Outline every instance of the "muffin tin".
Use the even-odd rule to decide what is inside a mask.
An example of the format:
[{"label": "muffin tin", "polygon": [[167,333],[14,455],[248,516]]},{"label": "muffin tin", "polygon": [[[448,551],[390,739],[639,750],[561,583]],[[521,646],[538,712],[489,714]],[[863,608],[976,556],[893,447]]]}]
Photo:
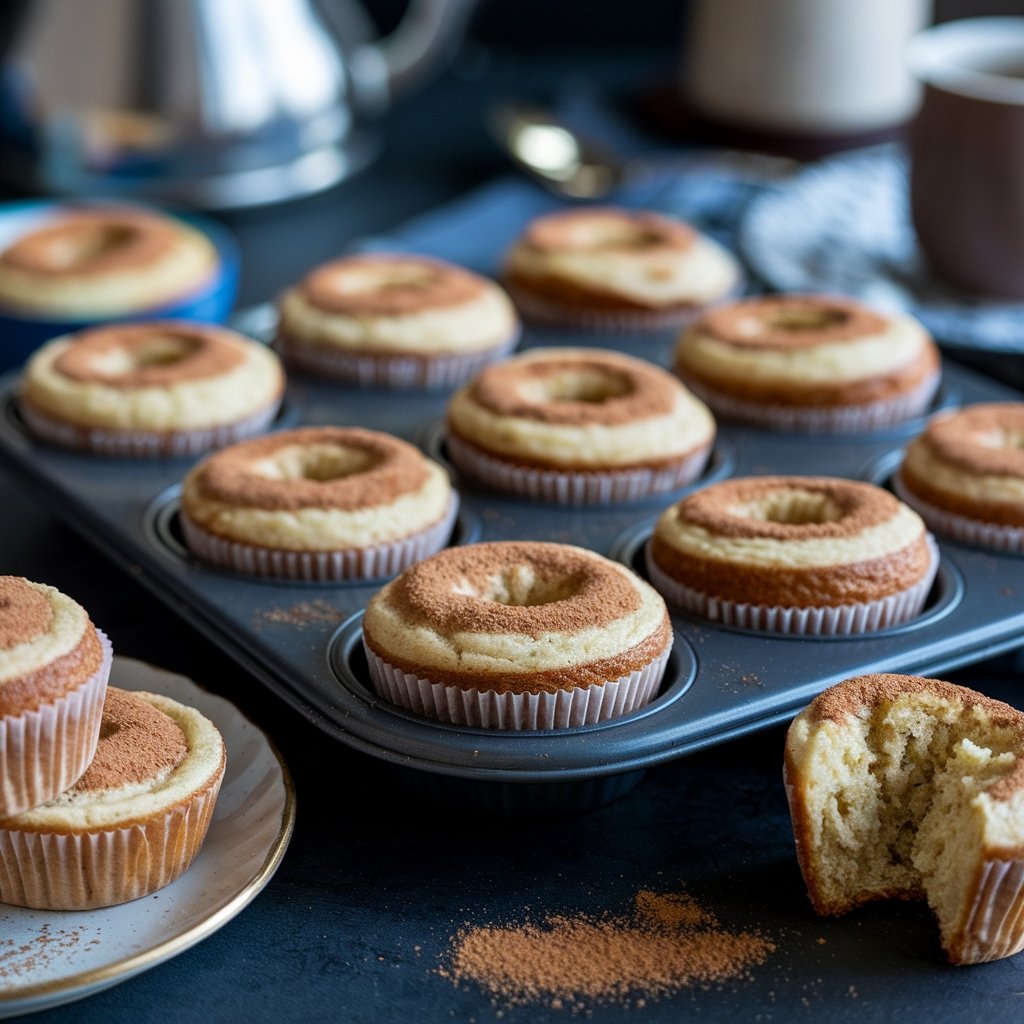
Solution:
[{"label": "muffin tin", "polygon": [[[393,767],[412,785],[427,786],[434,796],[506,811],[552,812],[606,801],[625,791],[644,768],[784,720],[826,686],[855,673],[893,670],[930,675],[994,655],[1024,641],[1023,560],[941,541],[940,571],[923,613],[911,622],[852,639],[783,637],[720,627],[673,613],[676,643],[661,692],[651,705],[626,718],[576,730],[513,734],[444,725],[393,707],[373,693],[359,639],[362,609],[381,581],[326,585],[249,579],[201,564],[184,550],[177,518],[179,486],[190,460],[117,460],[67,452],[32,441],[24,429],[15,402],[16,377],[0,378],[0,456],[37,497],[322,730]],[[554,540],[587,546],[644,572],[643,548],[660,510],[690,488],[651,501],[600,508],[566,508],[509,498],[474,487],[452,472],[464,500],[451,543],[510,538]],[[778,472],[836,475],[886,484],[904,443],[923,427],[922,419],[877,434],[834,437],[785,435],[723,423],[708,469],[696,486],[729,476]],[[370,391],[294,376],[277,427],[332,423],[384,429],[406,438],[446,462],[443,416],[446,395]],[[624,350],[666,365],[672,335],[597,338],[547,331],[528,333],[523,344],[587,344]],[[949,364],[934,407],[1021,397],[1009,387]],[[238,327],[265,337],[273,314],[264,308],[238,320]]]}]

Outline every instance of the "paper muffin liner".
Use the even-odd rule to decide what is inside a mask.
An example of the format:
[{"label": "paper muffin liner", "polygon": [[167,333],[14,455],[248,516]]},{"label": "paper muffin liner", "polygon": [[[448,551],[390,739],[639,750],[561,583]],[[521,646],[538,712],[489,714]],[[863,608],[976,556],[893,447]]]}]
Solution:
[{"label": "paper muffin liner", "polygon": [[297,551],[273,548],[229,540],[210,533],[192,521],[182,508],[180,516],[185,542],[191,552],[204,561],[250,576],[322,582],[371,579],[393,576],[446,546],[452,532],[459,508],[458,496],[453,492],[451,501],[442,519],[420,531],[394,541],[357,548],[323,551]]},{"label": "paper muffin liner", "polygon": [[704,470],[711,452],[712,441],[673,464],[657,468],[606,469],[586,472],[524,467],[487,454],[449,432],[446,443],[449,457],[460,471],[491,488],[535,500],[567,505],[608,504],[636,501],[650,496],[676,490],[696,480]]},{"label": "paper muffin liner", "polygon": [[910,490],[897,471],[892,480],[892,487],[899,498],[917,511],[929,526],[937,532],[966,544],[1014,554],[1024,553],[1024,527],[990,523],[941,509],[923,500]]},{"label": "paper muffin liner", "polygon": [[1017,858],[1009,860],[987,859],[980,865],[973,887],[972,899],[963,923],[947,944],[946,951],[951,962],[964,964],[988,962],[1013,955],[1024,948],[1024,861]]},{"label": "paper muffin liner", "polygon": [[912,390],[891,398],[865,404],[814,408],[760,403],[737,398],[711,388],[677,368],[676,372],[690,390],[717,414],[741,421],[766,426],[774,430],[808,433],[850,434],[876,432],[922,415],[927,411],[938,389],[941,375],[937,373],[927,378]]},{"label": "paper muffin liner", "polygon": [[19,402],[20,413],[32,434],[52,444],[105,456],[138,458],[191,457],[228,445],[265,431],[272,423],[282,403],[278,398],[270,405],[238,421],[200,429],[169,431],[148,431],[84,426],[55,419],[39,411],[26,402]]},{"label": "paper muffin liner", "polygon": [[[874,631],[910,620],[920,613],[938,571],[939,551],[934,539],[928,534],[927,539],[931,560],[925,573],[919,581],[905,590],[872,601],[833,606],[794,607],[772,606],[730,601],[695,590],[667,575],[656,563],[651,554],[650,540],[644,548],[648,579],[669,603],[683,610],[715,623],[775,633],[814,636],[842,636]],[[742,573],[742,567],[737,565],[737,573]]]},{"label": "paper muffin liner", "polygon": [[667,665],[672,643],[646,666],[618,679],[599,684],[554,692],[518,693],[470,689],[428,680],[403,671],[383,660],[368,647],[364,639],[363,645],[368,660],[371,679],[377,693],[392,703],[418,714],[447,723],[481,728],[511,730],[549,730],[581,727],[621,717],[645,706],[656,696]]},{"label": "paper muffin liner", "polygon": [[321,346],[305,345],[280,338],[274,343],[285,362],[306,372],[367,387],[397,390],[451,390],[469,381],[480,371],[510,354],[518,343],[521,334],[518,330],[514,335],[497,345],[480,352],[460,354],[442,353],[418,356],[359,353]]},{"label": "paper muffin liner", "polygon": [[108,679],[112,662],[112,647],[105,633],[96,629],[102,651],[101,665],[97,671],[76,689],[29,712],[0,717],[0,820],[46,803],[74,784],[83,774],[95,755]]},{"label": "paper muffin liner", "polygon": [[209,828],[224,771],[211,784],[190,799],[146,819],[96,831],[73,831],[65,833],[20,829],[12,821],[0,825],[0,902],[26,907],[53,910],[84,910],[110,906],[137,899],[170,884],[188,868],[201,846]]},{"label": "paper muffin liner", "polygon": [[555,300],[533,294],[523,287],[504,281],[503,285],[525,320],[535,325],[598,333],[617,333],[628,332],[647,333],[685,328],[713,306],[737,296],[743,287],[739,278],[728,292],[712,300],[670,310],[624,310],[597,308],[590,309],[568,304],[559,304]]}]

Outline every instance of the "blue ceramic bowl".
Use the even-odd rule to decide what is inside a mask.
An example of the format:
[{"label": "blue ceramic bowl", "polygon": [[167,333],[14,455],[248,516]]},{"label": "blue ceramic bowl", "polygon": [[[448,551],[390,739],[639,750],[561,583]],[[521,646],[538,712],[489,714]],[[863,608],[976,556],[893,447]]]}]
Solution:
[{"label": "blue ceramic bowl", "polygon": [[[237,291],[239,275],[239,257],[237,243],[224,227],[204,217],[190,213],[171,212],[153,207],[144,207],[185,222],[207,236],[215,246],[219,257],[219,265],[213,277],[199,289],[158,307],[135,311],[125,316],[80,320],[50,319],[22,314],[0,308],[0,372],[22,364],[33,351],[52,338],[102,323],[162,319],[184,319],[215,323],[223,323],[231,312]],[[69,204],[57,201],[28,201],[0,204],[0,249],[4,248],[54,212]],[[76,200],[74,206],[87,205]]]}]

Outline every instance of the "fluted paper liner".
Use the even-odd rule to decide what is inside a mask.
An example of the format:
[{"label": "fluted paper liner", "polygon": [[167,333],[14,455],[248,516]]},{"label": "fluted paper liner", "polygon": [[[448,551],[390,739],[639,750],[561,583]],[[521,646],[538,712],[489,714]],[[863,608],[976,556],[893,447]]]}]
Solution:
[{"label": "fluted paper liner", "polygon": [[634,501],[658,494],[674,491],[696,480],[705,468],[712,446],[711,442],[674,463],[657,468],[604,469],[586,472],[526,467],[501,460],[481,451],[449,432],[447,439],[448,456],[460,471],[491,488],[534,500],[567,505],[610,504]]},{"label": "fluted paper liner", "polygon": [[1019,859],[1006,860],[984,859],[980,865],[972,890],[973,898],[961,925],[950,939],[947,950],[950,960],[955,963],[981,963],[1008,957],[1024,949],[1024,863]]},{"label": "fluted paper liner", "polygon": [[667,310],[617,309],[595,307],[591,309],[557,302],[535,294],[505,279],[503,285],[525,320],[539,326],[606,334],[638,333],[645,334],[670,330],[679,330],[687,327],[712,307],[737,297],[743,289],[743,276],[737,272],[737,277],[726,293],[713,299]]},{"label": "fluted paper liner", "polygon": [[279,338],[275,346],[287,363],[309,373],[369,387],[397,390],[450,390],[467,382],[486,367],[506,357],[517,345],[521,334],[517,331],[513,336],[497,345],[479,352],[465,353],[427,353],[415,356],[360,353],[319,345],[304,344]]},{"label": "fluted paper liner", "polygon": [[152,458],[173,457],[178,458],[195,456],[263,432],[271,425],[280,407],[280,399],[270,405],[238,421],[204,428],[185,430],[152,431],[85,426],[55,419],[46,415],[25,402],[19,403],[19,410],[31,433],[48,442],[59,446],[111,457]]},{"label": "fluted paper liner", "polygon": [[223,768],[207,787],[189,799],[142,820],[119,827],[66,833],[24,830],[0,823],[0,902],[38,909],[61,910],[84,910],[110,906],[137,899],[170,884],[189,867],[206,837],[223,776]]},{"label": "fluted paper liner", "polygon": [[906,393],[890,398],[864,404],[827,407],[806,407],[761,403],[737,398],[709,387],[678,369],[677,374],[694,394],[708,405],[715,414],[744,422],[762,425],[774,430],[808,433],[849,434],[876,432],[922,415],[928,410],[940,384],[940,374],[934,374]]},{"label": "fluted paper liner", "polygon": [[364,637],[364,646],[375,691],[392,703],[423,716],[457,725],[508,730],[549,730],[581,727],[617,718],[644,707],[656,696],[667,665],[672,643],[648,665],[616,680],[568,690],[534,693],[517,693],[470,689],[428,680],[403,671],[383,660],[366,645]]},{"label": "fluted paper liner", "polygon": [[459,506],[457,495],[453,492],[451,501],[442,519],[423,530],[391,542],[356,548],[327,551],[297,551],[246,544],[215,536],[193,522],[182,508],[180,519],[187,548],[204,561],[250,576],[311,581],[335,581],[382,578],[395,575],[446,546],[451,536]]},{"label": "fluted paper liner", "polygon": [[[851,635],[874,631],[904,622],[919,614],[935,579],[939,563],[939,549],[929,534],[927,540],[931,557],[928,569],[918,582],[905,590],[872,601],[833,606],[791,607],[771,606],[730,601],[695,590],[667,575],[657,564],[651,554],[650,541],[646,544],[645,557],[648,579],[670,604],[714,623],[784,634],[831,636]],[[737,573],[742,572],[742,566],[736,566]]]},{"label": "fluted paper liner", "polygon": [[1010,553],[1024,553],[1024,527],[985,522],[939,508],[923,500],[907,487],[899,472],[892,479],[893,489],[901,500],[916,510],[930,527],[937,532],[969,545]]},{"label": "fluted paper liner", "polygon": [[33,710],[21,714],[0,717],[0,820],[48,802],[74,784],[84,773],[96,752],[107,684],[112,662],[112,647],[106,635],[96,629],[102,650],[101,666],[91,677],[74,690]]}]

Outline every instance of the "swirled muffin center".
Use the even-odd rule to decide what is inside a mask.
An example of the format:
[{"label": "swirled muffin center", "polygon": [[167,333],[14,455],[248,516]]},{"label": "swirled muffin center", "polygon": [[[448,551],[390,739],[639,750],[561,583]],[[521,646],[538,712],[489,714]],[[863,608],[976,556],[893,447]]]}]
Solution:
[{"label": "swirled muffin center", "polygon": [[189,749],[182,729],[173,719],[134,694],[111,687],[107,691],[96,754],[88,769],[73,787],[54,802],[72,803],[83,795],[162,783],[186,757]]},{"label": "swirled muffin center", "polygon": [[696,330],[717,340],[740,347],[758,347],[778,349],[801,348],[868,337],[883,333],[887,328],[887,320],[862,306],[824,297],[789,297],[750,299],[708,312],[696,326]]},{"label": "swirled muffin center", "polygon": [[84,333],[62,350],[53,363],[54,370],[63,377],[80,382],[93,382],[119,388],[158,387],[210,378],[228,373],[245,362],[245,354],[241,345],[211,331],[166,325],[129,325],[103,327]]},{"label": "swirled muffin center", "polygon": [[675,252],[684,251],[694,245],[695,233],[686,225],[648,213],[629,214],[619,211],[595,210],[553,215],[536,220],[526,232],[525,241],[530,247],[547,252],[646,254],[666,250]]},{"label": "swirled muffin center", "polygon": [[52,603],[44,592],[15,577],[0,577],[0,653],[26,643],[51,630],[54,618]]},{"label": "swirled muffin center", "polygon": [[417,313],[427,309],[458,305],[478,298],[484,292],[484,282],[459,268],[423,259],[402,259],[375,257],[351,257],[324,265],[311,273],[302,284],[309,304],[325,312],[353,315],[373,315],[396,316]]},{"label": "swirled muffin center", "polygon": [[79,213],[26,234],[16,241],[0,255],[0,263],[12,268],[49,277],[74,276],[96,274],[153,260],[161,256],[171,243],[171,231],[154,218],[106,213]]}]

